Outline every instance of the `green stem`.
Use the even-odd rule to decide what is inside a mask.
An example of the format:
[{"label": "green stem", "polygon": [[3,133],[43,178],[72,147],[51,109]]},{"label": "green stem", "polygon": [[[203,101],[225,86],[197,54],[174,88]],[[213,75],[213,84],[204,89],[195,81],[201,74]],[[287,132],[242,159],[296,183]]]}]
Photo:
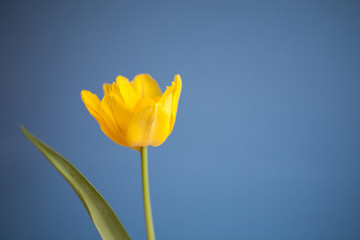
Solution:
[{"label": "green stem", "polygon": [[153,223],[151,206],[150,197],[149,183],[148,170],[148,160],[147,147],[141,147],[141,156],[142,176],[143,194],[144,208],[145,218],[147,234],[148,240],[155,240],[155,236]]}]

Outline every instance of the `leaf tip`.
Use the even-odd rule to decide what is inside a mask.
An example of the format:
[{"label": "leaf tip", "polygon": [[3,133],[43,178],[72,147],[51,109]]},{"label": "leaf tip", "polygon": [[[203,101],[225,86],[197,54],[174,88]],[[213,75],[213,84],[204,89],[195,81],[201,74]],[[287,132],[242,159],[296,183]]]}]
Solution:
[{"label": "leaf tip", "polygon": [[25,125],[20,125],[20,129],[23,135],[27,137],[29,136],[29,133],[24,126]]}]

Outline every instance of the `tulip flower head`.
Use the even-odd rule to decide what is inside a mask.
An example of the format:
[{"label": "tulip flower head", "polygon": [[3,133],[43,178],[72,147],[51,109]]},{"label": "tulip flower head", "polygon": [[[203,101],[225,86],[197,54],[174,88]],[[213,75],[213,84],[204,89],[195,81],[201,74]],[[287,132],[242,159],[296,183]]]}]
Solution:
[{"label": "tulip flower head", "polygon": [[103,84],[104,96],[101,102],[95,94],[83,89],[81,93],[82,100],[89,112],[98,122],[102,131],[117,144],[139,150],[139,147],[152,146],[159,146],[165,141],[172,131],[175,121],[177,112],[177,108],[182,86],[182,82],[180,76],[176,75],[171,85],[163,94],[156,81],[149,74],[139,74],[131,82],[126,78],[122,76],[118,76],[113,84]]}]

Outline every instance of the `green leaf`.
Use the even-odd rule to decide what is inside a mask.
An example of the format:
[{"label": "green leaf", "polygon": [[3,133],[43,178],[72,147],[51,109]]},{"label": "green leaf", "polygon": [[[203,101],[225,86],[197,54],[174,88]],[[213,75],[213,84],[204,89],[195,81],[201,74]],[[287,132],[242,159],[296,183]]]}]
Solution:
[{"label": "green leaf", "polygon": [[130,240],[130,237],[112,209],[100,194],[82,174],[68,161],[58,153],[35,137],[22,126],[21,131],[49,161],[67,181],[75,191],[85,207],[99,233],[103,240]]}]

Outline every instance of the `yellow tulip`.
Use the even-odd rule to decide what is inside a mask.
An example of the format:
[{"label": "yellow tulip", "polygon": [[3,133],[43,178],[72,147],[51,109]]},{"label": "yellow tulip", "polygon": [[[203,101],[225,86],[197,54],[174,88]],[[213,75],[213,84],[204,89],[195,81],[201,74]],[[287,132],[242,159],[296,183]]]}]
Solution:
[{"label": "yellow tulip", "polygon": [[177,112],[177,108],[182,86],[182,82],[180,76],[176,75],[171,85],[163,94],[156,81],[149,74],[139,74],[131,82],[126,78],[122,76],[118,76],[113,84],[103,84],[104,96],[101,102],[95,94],[83,89],[81,95],[82,100],[91,115],[96,119],[100,126],[102,131],[111,139],[118,144],[138,150],[142,147],[149,146],[159,146],[165,141],[172,131],[175,121]]}]

